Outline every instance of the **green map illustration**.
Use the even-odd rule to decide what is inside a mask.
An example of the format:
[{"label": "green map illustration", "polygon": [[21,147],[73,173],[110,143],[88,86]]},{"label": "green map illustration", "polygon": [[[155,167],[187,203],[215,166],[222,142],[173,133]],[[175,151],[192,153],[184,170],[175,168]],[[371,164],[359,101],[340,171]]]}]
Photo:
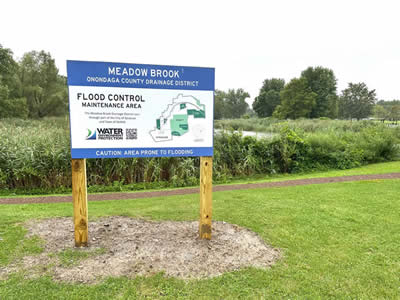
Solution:
[{"label": "green map illustration", "polygon": [[191,118],[196,119],[206,119],[205,109],[205,105],[201,103],[198,99],[190,95],[179,94],[176,98],[174,98],[170,104],[168,104],[166,109],[162,112],[160,117],[155,120],[155,129],[149,132],[155,142],[169,141],[176,137],[182,136],[190,132],[190,128],[189,124]]}]

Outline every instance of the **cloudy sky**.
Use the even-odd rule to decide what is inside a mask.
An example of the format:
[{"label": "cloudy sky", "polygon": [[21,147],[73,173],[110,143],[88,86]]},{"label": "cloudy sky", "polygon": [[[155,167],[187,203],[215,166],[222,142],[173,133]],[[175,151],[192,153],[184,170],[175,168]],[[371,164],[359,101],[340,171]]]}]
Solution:
[{"label": "cloudy sky", "polygon": [[252,100],[258,93],[264,79],[276,77],[288,80],[299,75],[306,67],[319,65],[333,69],[338,79],[338,90],[344,89],[348,82],[365,82],[370,89],[376,89],[378,98],[387,100],[400,99],[399,71],[400,67],[400,4],[398,0],[364,1],[353,0],[319,1],[310,0],[296,1],[283,0],[275,1],[224,1],[220,0],[184,1],[171,0],[165,1],[82,1],[40,1],[3,0],[1,4],[0,31],[0,44],[13,50],[15,57],[20,58],[26,51],[43,50],[50,52],[55,59],[61,74],[66,75],[66,59],[137,63],[216,67],[216,89],[242,88],[249,92]]}]

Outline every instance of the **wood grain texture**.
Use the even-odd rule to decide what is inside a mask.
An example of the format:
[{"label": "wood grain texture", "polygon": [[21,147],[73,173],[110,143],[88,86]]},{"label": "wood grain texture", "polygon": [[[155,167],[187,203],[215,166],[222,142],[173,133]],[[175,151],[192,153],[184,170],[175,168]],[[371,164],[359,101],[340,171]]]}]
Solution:
[{"label": "wood grain texture", "polygon": [[71,163],[72,167],[72,189],[73,205],[74,213],[75,247],[88,247],[88,210],[87,191],[86,168],[86,159],[72,159]]},{"label": "wood grain texture", "polygon": [[201,239],[211,239],[212,219],[212,157],[201,157],[200,160],[200,214],[199,231]]}]

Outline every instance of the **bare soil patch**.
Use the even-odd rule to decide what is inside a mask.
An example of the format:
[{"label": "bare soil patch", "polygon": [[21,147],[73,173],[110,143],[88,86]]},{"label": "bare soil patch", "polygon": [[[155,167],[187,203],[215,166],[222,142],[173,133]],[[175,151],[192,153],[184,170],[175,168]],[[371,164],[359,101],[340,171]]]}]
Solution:
[{"label": "bare soil patch", "polygon": [[[95,283],[109,276],[117,277],[121,276],[134,277],[140,275],[151,275],[163,271],[166,275],[186,279],[197,279],[217,276],[227,272],[247,267],[268,268],[281,256],[279,250],[269,246],[255,233],[247,229],[224,222],[213,222],[213,234],[211,240],[202,240],[198,238],[198,222],[151,221],[124,217],[108,217],[91,221],[89,231],[90,243],[88,248],[75,248],[74,243],[72,218],[55,218],[37,221],[31,221],[25,224],[29,231],[28,236],[37,235],[45,241],[44,252],[39,255],[25,257],[20,261],[0,269],[0,278],[17,271],[23,271],[30,277],[48,274],[61,281],[88,283]],[[71,265],[62,260],[61,256],[67,252],[73,256],[77,255],[82,258]]]}]

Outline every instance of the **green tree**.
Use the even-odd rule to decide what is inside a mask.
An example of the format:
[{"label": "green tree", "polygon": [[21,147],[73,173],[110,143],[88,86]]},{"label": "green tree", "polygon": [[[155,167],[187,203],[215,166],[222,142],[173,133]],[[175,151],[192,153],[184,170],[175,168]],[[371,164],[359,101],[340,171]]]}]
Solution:
[{"label": "green tree", "polygon": [[259,95],[255,99],[253,103],[253,109],[259,117],[268,117],[272,115],[276,107],[281,104],[280,92],[284,87],[285,83],[284,79],[271,78],[273,79],[268,79],[264,80],[262,88],[260,90]]},{"label": "green tree", "polygon": [[13,117],[22,118],[26,118],[28,115],[28,109],[27,105],[26,100],[25,98],[16,98],[10,99],[9,96],[9,91],[7,86],[1,85],[0,86],[0,119],[5,118],[15,118]]},{"label": "green tree", "polygon": [[11,50],[3,47],[4,46],[0,45],[0,118],[19,117],[23,118],[27,117],[27,106],[26,99],[20,97],[20,86],[18,76],[18,65],[13,58],[13,54]]},{"label": "green tree", "polygon": [[282,105],[278,105],[275,109],[272,115],[273,118],[278,119],[285,119],[287,117],[287,113],[284,109]]},{"label": "green tree", "polygon": [[17,68],[17,64],[13,58],[13,54],[11,50],[7,48],[4,48],[0,43],[0,73],[3,79],[4,74],[5,75],[9,75],[15,72],[16,68]]},{"label": "green tree", "polygon": [[398,104],[396,105],[392,105],[389,113],[389,118],[392,120],[398,122],[396,121],[400,120],[400,105]]},{"label": "green tree", "polygon": [[7,48],[4,48],[0,43],[0,85],[7,86],[9,98],[16,98],[20,96],[20,92],[19,90],[20,86],[18,76],[18,66],[17,62],[13,58],[13,54],[11,50]]},{"label": "green tree", "polygon": [[56,68],[54,59],[52,59],[50,54],[43,51],[32,51],[25,54],[20,63],[20,78],[22,86],[22,96],[26,98],[29,110],[29,116],[34,118],[52,115],[58,115],[66,113],[68,105],[66,85],[65,78],[58,75],[58,69]]},{"label": "green tree", "polygon": [[303,117],[309,118],[312,110],[316,104],[316,100],[317,96],[316,93],[312,92],[305,78],[295,78],[290,81],[281,92],[281,105],[277,106],[276,111],[272,116],[283,119],[285,118],[296,119]]},{"label": "green tree", "polygon": [[380,110],[380,109],[376,107],[381,107],[386,110],[385,120],[386,119],[390,119],[392,118],[396,115],[396,111],[397,109],[393,107],[400,106],[400,100],[395,100],[387,101],[381,100],[379,101],[378,101],[374,108],[374,116],[376,115],[375,112],[376,109]]},{"label": "green tree", "polygon": [[226,111],[229,112],[229,117],[232,118],[239,118],[246,113],[246,112],[249,107],[248,103],[244,100],[250,97],[249,93],[246,92],[242,89],[240,88],[236,90],[234,89],[229,89],[227,93],[226,94],[225,102],[227,106],[226,107]]},{"label": "green tree", "polygon": [[358,120],[368,117],[372,114],[372,110],[375,104],[376,100],[376,94],[374,89],[370,91],[365,83],[358,83],[356,84],[350,83],[347,89],[343,90],[339,101],[340,117],[342,118],[351,119],[355,118]]},{"label": "green tree", "polygon": [[311,118],[328,117],[333,118],[337,118],[337,103],[338,99],[337,94],[337,80],[332,70],[324,67],[319,66],[317,67],[310,67],[305,70],[301,73],[301,77],[306,79],[307,83],[311,90],[313,92],[317,95],[316,104],[313,108],[310,115]]},{"label": "green tree", "polygon": [[386,119],[389,118],[389,113],[387,109],[382,105],[377,104],[377,105],[374,106],[373,111],[373,116],[376,118],[382,119]]},{"label": "green tree", "polygon": [[234,89],[229,89],[228,92],[220,91],[216,91],[215,98],[216,105],[215,110],[216,119],[219,118],[239,118],[246,113],[249,106],[245,100],[247,98],[251,96],[246,92],[240,88],[236,90]]},{"label": "green tree", "polygon": [[224,98],[225,93],[224,92],[219,90],[215,90],[214,95],[214,119],[218,120],[224,118],[224,111],[225,107]]}]

